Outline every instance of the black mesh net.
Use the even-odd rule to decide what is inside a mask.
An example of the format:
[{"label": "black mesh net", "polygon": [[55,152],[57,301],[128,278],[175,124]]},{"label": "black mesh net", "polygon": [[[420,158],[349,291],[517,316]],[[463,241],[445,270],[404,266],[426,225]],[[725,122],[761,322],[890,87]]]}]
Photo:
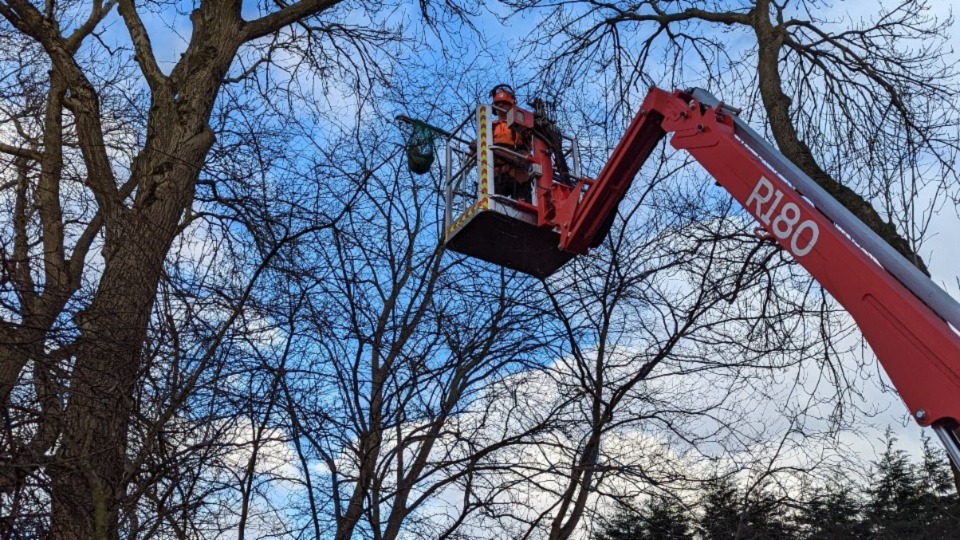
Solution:
[{"label": "black mesh net", "polygon": [[419,175],[426,174],[429,170],[435,159],[435,150],[434,145],[436,133],[428,127],[414,123],[411,134],[407,142],[406,149],[409,170],[413,173]]}]

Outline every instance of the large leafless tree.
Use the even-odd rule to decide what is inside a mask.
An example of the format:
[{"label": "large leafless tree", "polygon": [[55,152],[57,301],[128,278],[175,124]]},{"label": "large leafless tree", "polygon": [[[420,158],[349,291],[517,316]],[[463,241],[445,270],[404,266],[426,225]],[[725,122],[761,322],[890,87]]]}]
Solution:
[{"label": "large leafless tree", "polygon": [[918,253],[932,210],[946,198],[957,201],[957,176],[953,166],[957,149],[958,102],[956,72],[949,60],[949,13],[937,17],[927,0],[900,0],[871,4],[868,10],[853,13],[854,8],[811,0],[746,0],[728,3],[697,0],[563,3],[520,0],[508,3],[522,13],[537,13],[547,22],[528,44],[545,59],[546,80],[559,91],[598,72],[610,77],[602,79],[616,106],[635,104],[650,83],[664,86],[700,84],[764,122],[782,152],[895,248],[922,269],[927,269]]},{"label": "large leafless tree", "polygon": [[[700,1],[573,2],[560,4],[534,1],[508,2],[520,15],[538,14],[546,23],[528,39],[522,54],[542,59],[539,84],[552,89],[561,101],[602,94],[606,109],[628,119],[648,86],[704,85],[730,103],[746,107],[746,115],[765,125],[782,152],[908,259],[926,272],[926,266],[919,254],[930,220],[945,201],[957,201],[957,77],[944,48],[951,19],[932,16],[930,3],[911,0],[883,3],[862,16],[819,2],[780,2],[765,0],[724,3]],[[786,353],[802,328],[837,336],[843,326],[814,327],[816,304],[804,308],[813,316],[792,331],[776,329],[778,317],[798,312],[769,296],[769,292],[789,289],[789,284],[766,276],[725,276],[727,286],[762,279],[768,286],[762,305],[745,313],[772,321],[763,334],[793,336],[779,344]],[[578,520],[577,491],[589,488],[590,470],[572,471],[562,503],[552,517],[551,538],[566,538]],[[850,367],[825,355],[821,373],[842,392],[852,390]],[[616,411],[614,397],[598,400],[588,423],[597,433],[603,430],[603,411]],[[583,453],[569,462],[597,463],[599,437],[585,438]],[[604,348],[589,358],[593,372],[602,373]],[[788,354],[795,361],[812,362],[809,349],[797,349]],[[606,328],[603,317],[591,321],[587,328]],[[671,345],[671,332],[660,332],[661,343]],[[594,337],[586,341],[607,347],[607,340]],[[614,138],[623,127],[604,127]],[[750,268],[751,256],[744,254],[744,271]],[[718,250],[726,241],[718,236],[713,244]],[[588,382],[602,389],[598,374]],[[607,389],[612,397],[631,391]],[[775,346],[765,353],[777,357]],[[820,309],[831,311],[829,300]],[[577,373],[589,373],[583,365]]]},{"label": "large leafless tree", "polygon": [[[815,363],[828,386],[854,392],[836,358],[835,339],[845,332],[830,304],[775,247],[754,237],[737,211],[671,160],[656,162],[601,249],[545,283],[447,253],[442,249],[437,177],[413,179],[402,169],[400,132],[383,128],[397,112],[414,113],[451,126],[502,70],[461,63],[464,43],[448,39],[436,65],[407,70],[432,39],[404,34],[396,4],[302,1],[294,4],[79,2],[0,0],[0,183],[3,231],[0,235],[0,386],[5,423],[0,446],[0,530],[7,535],[67,538],[264,536],[400,538],[404,533],[449,538],[477,536],[570,538],[587,524],[598,495],[681,487],[699,477],[691,461],[735,462],[749,446],[771,450],[754,478],[757,485],[777,475],[784,452],[803,450],[819,430],[832,435],[848,399],[793,393],[811,390],[799,367]],[[825,19],[816,2],[744,2],[719,8],[712,2],[648,0],[631,4],[515,2],[514,8],[543,15],[542,33],[527,44],[547,61],[534,77],[568,97],[610,96],[602,108],[576,110],[595,165],[601,163],[641,85],[685,82],[724,83],[721,97],[755,105],[782,151],[916,263],[931,207],[955,194],[955,80],[937,48],[945,27],[925,15],[923,1],[905,0],[863,23]],[[431,22],[469,21],[465,5],[419,3],[414,10]],[[770,398],[780,400],[769,423],[756,424],[748,409]],[[181,41],[162,31],[167,16],[193,27]],[[669,442],[673,448],[647,446],[629,447],[645,435]],[[577,82],[597,72],[611,76],[603,88]]]},{"label": "large leafless tree", "polygon": [[[319,140],[308,115],[334,93],[348,98],[381,73],[372,55],[398,43],[392,30],[352,27],[345,18],[352,8],[373,16],[384,4],[339,6],[339,2],[322,0],[242,6],[240,2],[136,3],[130,1],[33,3],[17,0],[0,3],[4,80],[2,111],[5,210],[2,255],[3,314],[0,324],[0,397],[5,415],[2,486],[6,511],[17,511],[25,485],[49,482],[33,502],[50,509],[49,534],[58,538],[116,538],[122,526],[137,530],[132,509],[143,492],[130,489],[171,414],[183,405],[213,358],[222,357],[229,330],[250,316],[243,309],[267,263],[308,231],[330,226],[348,202],[304,179],[316,172],[309,168],[311,145]],[[246,226],[251,246],[185,244],[181,235],[214,221],[228,235],[211,234],[220,241]],[[155,377],[172,377],[157,408],[145,410],[139,406],[144,384],[159,381]],[[206,316],[204,335],[181,335],[183,321]],[[202,296],[200,301],[157,300],[161,283],[171,283],[160,292]],[[196,253],[212,249],[205,263],[236,265],[184,268]],[[179,372],[177,362],[193,354],[193,371]],[[142,414],[151,420],[137,433],[135,418]],[[189,24],[188,35],[178,35],[176,24]]]}]

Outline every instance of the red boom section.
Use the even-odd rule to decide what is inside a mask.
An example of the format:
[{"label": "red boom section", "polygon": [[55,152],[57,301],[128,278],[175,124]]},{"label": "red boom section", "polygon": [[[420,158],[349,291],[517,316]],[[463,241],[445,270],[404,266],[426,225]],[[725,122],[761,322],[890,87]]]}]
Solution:
[{"label": "red boom section", "polygon": [[960,421],[960,336],[824,216],[737,138],[730,118],[692,100],[688,94],[652,89],[637,117],[598,178],[575,208],[558,208],[557,216],[572,215],[570,220],[558,221],[563,249],[582,253],[610,218],[645,159],[665,133],[672,133],[671,146],[688,151],[764,228],[787,251],[850,313],[909,409],[921,426],[947,419]]},{"label": "red boom section", "polygon": [[[633,120],[595,181],[589,188],[580,202],[568,197],[558,204],[557,225],[560,231],[560,248],[567,251],[584,254],[595,238],[601,238],[609,227],[617,208],[641,167],[656,146],[666,134],[661,125],[663,117],[659,111],[666,110],[677,97],[654,87],[647,95],[639,113]],[[583,188],[582,180],[573,193],[580,193]],[[561,195],[556,199],[564,199]]]}]

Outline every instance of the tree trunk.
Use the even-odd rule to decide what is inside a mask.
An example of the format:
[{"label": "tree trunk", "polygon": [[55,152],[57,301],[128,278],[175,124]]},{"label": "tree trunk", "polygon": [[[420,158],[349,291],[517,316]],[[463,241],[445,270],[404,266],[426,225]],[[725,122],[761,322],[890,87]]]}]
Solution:
[{"label": "tree trunk", "polygon": [[90,307],[76,317],[80,332],[69,398],[62,426],[62,440],[50,471],[52,486],[52,529],[54,537],[60,539],[119,539],[119,512],[129,478],[126,469],[127,437],[128,426],[134,412],[134,392],[141,367],[140,358],[166,253],[178,233],[179,220],[193,199],[193,186],[200,171],[186,164],[201,163],[213,141],[212,132],[204,125],[197,134],[180,143],[181,154],[174,156],[143,152],[134,163],[133,173],[152,177],[138,184],[160,186],[156,193],[138,192],[136,210],[124,210],[108,225],[104,250],[105,266],[98,290]]},{"label": "tree trunk", "polygon": [[759,1],[754,12],[753,26],[758,40],[758,77],[760,93],[777,146],[782,153],[808,175],[822,188],[842,204],[895,249],[927,275],[930,273],[921,257],[913,251],[909,243],[897,230],[893,223],[884,220],[869,202],[849,187],[842,185],[820,167],[808,145],[800,139],[790,116],[791,99],[784,93],[779,68],[779,56],[783,43],[785,29],[781,26],[774,26],[770,18],[768,1]]}]

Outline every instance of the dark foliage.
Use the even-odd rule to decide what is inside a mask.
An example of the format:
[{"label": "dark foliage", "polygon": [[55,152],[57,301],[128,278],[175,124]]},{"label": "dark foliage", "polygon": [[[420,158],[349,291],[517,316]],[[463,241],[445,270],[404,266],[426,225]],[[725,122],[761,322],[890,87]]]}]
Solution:
[{"label": "dark foliage", "polygon": [[613,518],[604,524],[597,536],[597,540],[693,540],[690,511],[675,499],[660,495],[646,500],[638,511],[622,504]]},{"label": "dark foliage", "polygon": [[644,500],[638,510],[622,502],[595,536],[596,540],[668,540],[679,539],[724,540],[738,539],[749,540],[781,539],[824,540],[960,539],[960,504],[943,451],[928,438],[924,438],[921,460],[913,460],[908,452],[896,447],[896,439],[888,430],[884,451],[873,465],[869,479],[865,484],[850,476],[838,475],[828,484],[793,496],[781,494],[770,486],[760,484],[747,491],[729,477],[716,478],[706,484],[695,507],[689,508],[677,499],[660,495]]}]

